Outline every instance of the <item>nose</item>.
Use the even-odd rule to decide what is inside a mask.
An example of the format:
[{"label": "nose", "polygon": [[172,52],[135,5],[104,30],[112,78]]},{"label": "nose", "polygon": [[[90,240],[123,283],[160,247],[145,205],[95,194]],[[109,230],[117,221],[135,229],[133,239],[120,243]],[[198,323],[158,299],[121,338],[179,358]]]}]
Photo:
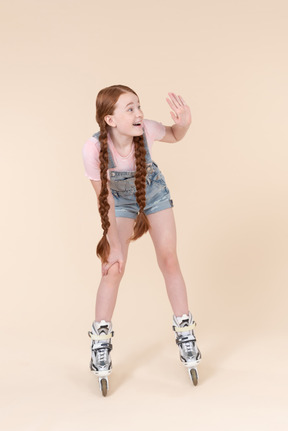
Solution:
[{"label": "nose", "polygon": [[142,108],[137,108],[137,115],[142,118],[143,118],[143,113],[141,109]]}]

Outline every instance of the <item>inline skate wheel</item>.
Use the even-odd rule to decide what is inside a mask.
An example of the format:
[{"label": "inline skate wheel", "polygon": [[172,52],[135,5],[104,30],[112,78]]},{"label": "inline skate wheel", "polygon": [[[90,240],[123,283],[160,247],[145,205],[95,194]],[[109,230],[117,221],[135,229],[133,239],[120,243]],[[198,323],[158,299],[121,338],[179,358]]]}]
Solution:
[{"label": "inline skate wheel", "polygon": [[106,397],[108,389],[108,383],[106,378],[101,378],[99,382],[100,384],[100,388],[102,395],[102,396]]},{"label": "inline skate wheel", "polygon": [[195,387],[196,385],[197,387],[198,381],[198,372],[196,368],[193,368],[189,369],[189,374],[192,381]]}]

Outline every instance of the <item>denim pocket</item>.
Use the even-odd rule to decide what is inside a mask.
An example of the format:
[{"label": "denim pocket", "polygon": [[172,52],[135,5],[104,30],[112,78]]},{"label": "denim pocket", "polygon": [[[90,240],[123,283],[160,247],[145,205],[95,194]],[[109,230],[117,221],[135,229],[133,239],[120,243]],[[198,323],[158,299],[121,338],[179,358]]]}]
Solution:
[{"label": "denim pocket", "polygon": [[159,171],[158,173],[157,171],[151,180],[152,183],[156,183],[154,184],[161,187],[166,187],[166,182],[164,177],[162,173]]},{"label": "denim pocket", "polygon": [[134,193],[136,189],[135,186],[135,182],[134,178],[120,178],[122,179],[110,181],[110,189],[114,191],[121,194],[121,193],[126,192],[130,193]]},{"label": "denim pocket", "polygon": [[110,189],[111,191],[112,196],[117,199],[119,196],[118,192],[116,190]]}]

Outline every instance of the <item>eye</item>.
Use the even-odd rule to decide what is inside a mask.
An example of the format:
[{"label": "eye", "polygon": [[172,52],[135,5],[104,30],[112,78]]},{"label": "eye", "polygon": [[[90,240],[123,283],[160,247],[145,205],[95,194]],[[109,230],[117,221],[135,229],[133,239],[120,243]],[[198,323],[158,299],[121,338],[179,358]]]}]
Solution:
[{"label": "eye", "polygon": [[128,111],[133,111],[133,108],[129,108]]}]

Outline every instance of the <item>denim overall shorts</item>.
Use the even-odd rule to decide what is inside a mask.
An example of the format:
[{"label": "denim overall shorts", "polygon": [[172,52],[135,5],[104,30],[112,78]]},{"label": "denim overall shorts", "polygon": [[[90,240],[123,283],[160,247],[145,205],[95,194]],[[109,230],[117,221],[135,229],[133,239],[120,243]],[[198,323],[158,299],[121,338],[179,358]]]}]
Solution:
[{"label": "denim overall shorts", "polygon": [[[135,219],[138,215],[139,209],[136,198],[135,171],[119,171],[110,171],[110,186],[111,192],[114,198],[115,208],[115,213],[116,217],[123,217]],[[173,207],[173,203],[163,175],[155,162],[152,161],[148,146],[146,137],[144,132],[143,136],[146,152],[146,163],[147,167],[146,184],[146,204],[143,212],[147,215],[152,214],[165,209]],[[108,169],[114,168],[116,167],[110,150],[108,145]],[[100,132],[92,135],[98,139]]]}]

